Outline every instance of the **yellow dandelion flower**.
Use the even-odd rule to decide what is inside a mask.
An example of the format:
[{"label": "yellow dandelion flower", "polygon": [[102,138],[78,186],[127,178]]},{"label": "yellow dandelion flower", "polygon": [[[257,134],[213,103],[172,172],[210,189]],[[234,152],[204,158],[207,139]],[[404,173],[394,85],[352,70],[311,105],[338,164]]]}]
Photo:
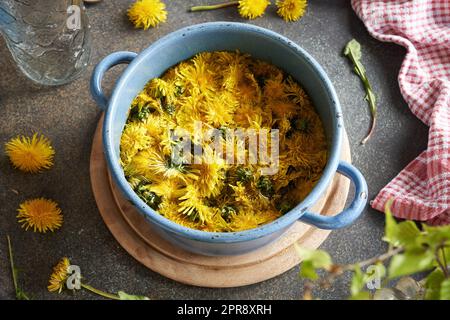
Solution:
[{"label": "yellow dandelion flower", "polygon": [[291,123],[287,116],[283,116],[278,122],[279,135],[280,139],[280,144],[284,144],[284,143],[286,139],[286,135],[291,129]]},{"label": "yellow dandelion flower", "polygon": [[271,79],[281,77],[282,79],[283,75],[283,74],[280,69],[279,69],[273,65],[264,61],[258,60],[251,63],[250,67],[252,72],[253,72],[256,77],[259,77],[267,79]]},{"label": "yellow dandelion flower", "polygon": [[[182,113],[195,114],[200,113],[201,109],[201,105],[204,101],[204,96],[200,94],[193,94],[191,95],[186,97],[182,97],[180,100],[181,108],[176,112],[178,113]],[[177,120],[178,120],[178,116],[176,115]]]},{"label": "yellow dandelion flower", "polygon": [[240,100],[240,102],[246,102],[254,104],[258,104],[261,100],[262,94],[261,96],[261,91],[257,82],[253,74],[249,73],[248,72],[239,84],[238,89],[238,96]]},{"label": "yellow dandelion flower", "polygon": [[126,125],[121,138],[121,149],[122,161],[128,162],[130,158],[134,156],[138,151],[146,148],[151,144],[152,138],[147,135],[147,130],[145,126],[139,123],[130,123]]},{"label": "yellow dandelion flower", "polygon": [[290,202],[294,203],[298,203],[302,201],[310,192],[314,187],[317,181],[314,181],[309,178],[307,179],[298,179],[295,183],[295,188],[290,189],[289,194],[288,192],[287,199],[291,201]]},{"label": "yellow dandelion flower", "polygon": [[250,58],[250,55],[246,54],[242,54],[238,51],[234,52],[222,51],[218,51],[220,52],[214,52],[214,56],[213,54],[214,59],[213,61],[217,63],[220,69],[223,69],[225,65],[226,66],[230,66],[234,64],[243,66],[242,65],[245,61],[245,60]]},{"label": "yellow dandelion flower", "polygon": [[233,230],[240,231],[251,229],[255,228],[259,226],[258,220],[255,215],[253,211],[249,211],[251,212],[242,212],[238,215],[235,216],[231,223]]},{"label": "yellow dandelion flower", "polygon": [[[134,189],[138,187],[145,179],[140,178],[139,176],[135,176],[126,174],[129,185]],[[124,171],[126,172],[125,169]]]},{"label": "yellow dandelion flower", "polygon": [[49,284],[47,288],[49,292],[55,292],[62,293],[60,292],[64,289],[66,282],[66,281],[69,275],[68,269],[70,265],[70,260],[64,256],[53,269],[53,271],[51,275],[50,274]]},{"label": "yellow dandelion flower", "polygon": [[161,79],[157,78],[155,78],[150,81],[146,86],[146,91],[152,96],[158,98],[167,96],[169,93],[170,88],[167,82]]},{"label": "yellow dandelion flower", "polygon": [[242,212],[242,214],[236,215],[230,224],[233,230],[241,231],[255,228],[268,223],[274,220],[280,216],[280,214],[278,211],[271,209],[273,210],[249,210],[245,212]]},{"label": "yellow dandelion flower", "polygon": [[183,191],[180,188],[180,183],[177,181],[173,179],[167,179],[155,184],[151,184],[149,190],[152,192],[161,197],[165,197],[163,198],[169,200],[174,200],[179,198],[179,197],[183,195]]},{"label": "yellow dandelion flower", "polygon": [[10,140],[5,146],[6,153],[14,167],[24,172],[37,173],[45,169],[49,169],[53,164],[53,159],[55,152],[51,145],[50,141],[45,136],[34,134],[31,138],[23,136],[19,136]]},{"label": "yellow dandelion flower", "polygon": [[132,108],[136,108],[138,112],[142,111],[145,107],[149,107],[153,109],[158,109],[158,101],[150,96],[147,92],[143,91],[144,92],[139,93],[139,95],[135,97],[132,103]]},{"label": "yellow dandelion flower", "polygon": [[276,78],[267,80],[265,82],[264,91],[264,95],[266,99],[271,100],[280,99],[284,97],[285,95],[284,86],[282,80],[282,75],[281,75]]},{"label": "yellow dandelion flower", "polygon": [[214,5],[203,5],[191,7],[190,10],[192,12],[213,10],[236,6],[237,4],[239,13],[243,18],[254,19],[263,15],[267,7],[271,2],[267,0],[241,0],[239,1],[232,1]]},{"label": "yellow dandelion flower", "polygon": [[259,105],[255,106],[251,101],[247,102],[248,101],[241,101],[239,108],[238,107],[239,112],[235,112],[233,119],[234,121],[239,127],[248,128],[249,126],[257,117],[262,111],[261,107]]},{"label": "yellow dandelion flower", "polygon": [[137,28],[142,28],[145,30],[150,27],[154,27],[161,23],[166,21],[167,17],[167,13],[165,4],[159,0],[137,0],[128,10],[128,16],[130,20],[135,26]]},{"label": "yellow dandelion flower", "polygon": [[124,170],[124,174],[128,181],[130,185],[133,189],[137,188],[141,183],[149,183],[148,179],[141,174],[143,173],[139,173],[137,169],[134,167],[134,163],[130,162],[131,163],[124,164],[122,163],[123,168]]},{"label": "yellow dandelion flower", "polygon": [[192,57],[192,61],[195,65],[197,63],[201,63],[208,66],[213,67],[214,65],[214,53],[212,52],[200,52],[202,53],[198,53],[193,59]]},{"label": "yellow dandelion flower", "polygon": [[153,138],[154,139],[160,139],[160,138],[164,133],[164,129],[167,125],[167,123],[160,117],[154,115],[150,115],[146,120],[144,124],[145,127],[147,131],[147,135]]},{"label": "yellow dandelion flower", "polygon": [[42,198],[38,198],[36,199],[28,200],[21,204],[20,205],[17,211],[19,212],[17,216],[19,222],[25,230],[32,228],[34,232],[38,231],[44,233],[49,230],[52,232],[60,228],[63,222],[63,218],[61,210],[56,202]]},{"label": "yellow dandelion flower", "polygon": [[179,207],[178,203],[174,201],[169,201],[163,200],[158,209],[158,211],[161,215],[174,222],[180,225],[190,228],[195,228],[207,231],[205,227],[208,225],[204,224],[199,224],[198,220],[194,220],[192,216],[188,216],[184,214],[178,213]]},{"label": "yellow dandelion flower", "polygon": [[179,179],[183,181],[190,179],[197,179],[194,173],[187,169],[181,164],[176,164],[171,162],[170,158],[162,155],[158,152],[154,150],[145,150],[138,153],[133,159],[132,163],[137,172],[141,173],[143,175],[150,181],[160,181],[164,179]]},{"label": "yellow dandelion flower", "polygon": [[239,1],[238,10],[240,15],[244,18],[250,19],[254,19],[263,15],[267,7],[270,3],[270,1],[266,0],[241,0]]},{"label": "yellow dandelion flower", "polygon": [[187,185],[185,189],[183,189],[184,195],[179,198],[180,202],[178,212],[185,214],[187,216],[193,220],[200,220],[201,224],[207,221],[210,221],[213,215],[214,211],[210,208],[204,204],[202,195],[200,191],[193,185]]},{"label": "yellow dandelion flower", "polygon": [[211,150],[204,148],[204,153],[201,158],[201,163],[192,165],[192,166],[196,171],[198,178],[195,182],[198,190],[203,197],[216,196],[219,194],[223,185],[223,181],[225,177],[225,168],[226,164],[224,159],[220,157]]},{"label": "yellow dandelion flower", "polygon": [[239,63],[235,62],[232,62],[227,69],[224,77],[223,84],[223,85],[226,89],[231,91],[235,89],[240,81],[244,78],[244,71]]},{"label": "yellow dandelion flower", "polygon": [[275,117],[280,118],[284,117],[285,116],[289,116],[295,114],[298,110],[298,109],[297,105],[293,103],[288,100],[282,99],[284,100],[277,100],[272,102],[272,110]]},{"label": "yellow dandelion flower", "polygon": [[170,157],[176,158],[179,163],[191,163],[192,155],[189,143],[190,143],[191,139],[190,132],[179,126],[176,126],[165,132],[160,136],[159,147],[161,148],[163,155]]},{"label": "yellow dandelion flower", "polygon": [[206,101],[203,108],[206,115],[206,119],[208,123],[215,127],[219,127],[225,125],[227,125],[233,121],[233,116],[238,105],[238,101],[232,96],[234,95],[226,91],[221,93],[220,93],[216,99]]},{"label": "yellow dandelion flower", "polygon": [[179,207],[177,202],[169,200],[165,197],[158,208],[158,212],[162,215],[170,220],[174,221],[183,225],[185,224],[179,221],[183,222],[187,219],[184,215],[180,215],[178,212]]},{"label": "yellow dandelion flower", "polygon": [[311,106],[311,102],[308,96],[304,90],[292,77],[288,77],[287,81],[285,84],[285,91],[288,97],[295,103],[299,105],[303,108],[306,108]]},{"label": "yellow dandelion flower", "polygon": [[217,85],[215,81],[213,72],[209,68],[208,64],[206,61],[207,59],[203,56],[198,55],[192,60],[192,64],[186,65],[184,67],[180,67],[179,72],[180,75],[185,82],[186,86],[190,93],[194,94],[207,94],[216,89]]},{"label": "yellow dandelion flower", "polygon": [[[198,123],[205,123],[204,119],[204,115],[201,113],[196,111],[191,113],[187,110],[186,109],[181,112],[177,113],[177,122],[179,130],[185,130],[186,133],[188,133],[193,136],[194,132],[196,132],[196,129],[200,127]],[[203,131],[199,132],[202,133]],[[188,136],[187,134],[186,137]]]},{"label": "yellow dandelion flower", "polygon": [[276,4],[278,8],[277,12],[279,16],[283,18],[286,21],[296,21],[301,18],[304,14],[306,10],[307,4],[307,0],[276,0]]},{"label": "yellow dandelion flower", "polygon": [[252,207],[252,202],[249,196],[249,192],[242,182],[238,182],[234,187],[234,185],[230,185],[230,186],[233,191],[234,198],[236,203],[240,204],[245,207],[250,208]]}]

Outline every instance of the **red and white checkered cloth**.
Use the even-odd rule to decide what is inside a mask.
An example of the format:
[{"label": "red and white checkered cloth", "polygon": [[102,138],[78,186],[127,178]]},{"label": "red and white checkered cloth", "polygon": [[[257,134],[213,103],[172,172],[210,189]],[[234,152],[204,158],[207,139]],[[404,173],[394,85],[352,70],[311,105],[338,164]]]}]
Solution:
[{"label": "red and white checkered cloth", "polygon": [[[398,77],[402,95],[415,115],[429,127],[428,147],[387,185],[381,191],[372,203],[373,208],[382,211],[387,200],[393,198],[392,211],[396,217],[424,221],[433,225],[450,223],[450,0],[351,0],[352,7],[363,22],[372,36],[381,41],[396,43],[408,49]],[[411,136],[411,143],[414,143],[414,136]]]}]

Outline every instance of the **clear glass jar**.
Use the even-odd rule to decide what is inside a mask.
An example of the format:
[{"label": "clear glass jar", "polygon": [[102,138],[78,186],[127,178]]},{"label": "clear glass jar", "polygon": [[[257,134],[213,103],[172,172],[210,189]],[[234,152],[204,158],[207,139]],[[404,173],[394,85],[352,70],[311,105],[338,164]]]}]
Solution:
[{"label": "clear glass jar", "polygon": [[13,57],[21,71],[32,80],[42,85],[59,85],[67,83],[78,77],[87,67],[90,56],[90,51],[89,25],[82,0],[0,0],[0,30]]}]

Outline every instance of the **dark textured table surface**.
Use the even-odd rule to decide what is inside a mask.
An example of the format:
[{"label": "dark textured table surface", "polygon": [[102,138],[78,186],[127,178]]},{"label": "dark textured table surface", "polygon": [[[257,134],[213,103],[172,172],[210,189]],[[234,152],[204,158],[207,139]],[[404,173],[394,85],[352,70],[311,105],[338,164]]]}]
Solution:
[{"label": "dark textured table surface", "polygon": [[[46,288],[51,268],[63,256],[69,256],[73,263],[80,266],[84,277],[94,286],[113,292],[120,290],[132,293],[143,294],[156,299],[229,299],[300,299],[303,285],[298,278],[298,267],[263,283],[232,289],[211,289],[186,286],[165,278],[144,267],[125,252],[109,232],[98,212],[91,190],[89,174],[89,158],[92,138],[100,113],[89,94],[88,83],[93,66],[109,53],[120,50],[140,51],[170,32],[185,26],[208,21],[242,21],[234,8],[217,11],[192,14],[186,12],[187,7],[206,1],[166,1],[169,14],[168,21],[157,28],[145,31],[133,29],[124,14],[131,1],[117,0],[105,0],[99,4],[87,6],[91,25],[93,53],[90,66],[83,76],[69,85],[53,88],[40,88],[30,83],[16,70],[4,42],[0,39],[0,141],[2,152],[4,143],[17,134],[43,133],[51,139],[56,150],[55,166],[49,171],[36,175],[27,175],[13,169],[4,154],[0,158],[0,298],[13,300],[14,294],[9,269],[5,234],[11,236],[23,288],[36,299],[91,299],[97,297],[85,292],[56,294],[48,292]],[[352,10],[347,0],[310,0],[307,15],[298,23],[286,23],[277,17],[273,8],[262,18],[249,22],[275,31],[290,38],[311,53],[322,65],[334,84],[343,108],[346,126],[351,142],[353,162],[364,174],[370,188],[370,199],[426,146],[427,128],[411,114],[399,91],[397,76],[405,50],[399,46],[379,42],[371,37]],[[384,219],[382,214],[367,208],[362,217],[352,227],[333,232],[321,247],[330,252],[337,262],[346,263],[368,258],[383,252],[386,248],[382,241]],[[22,230],[15,219],[17,206],[26,199],[41,196],[52,198],[59,203],[64,213],[64,226],[55,233],[40,234]],[[360,81],[352,72],[347,60],[341,56],[342,47],[354,37],[363,45],[363,60],[378,98],[379,112],[378,128],[372,140],[365,146],[360,146],[359,142],[368,129],[370,118]],[[317,292],[317,296],[323,299],[347,298],[348,278],[344,277],[330,290]],[[117,67],[107,74],[104,86],[110,91],[122,67]],[[18,196],[11,189],[19,190]]]}]

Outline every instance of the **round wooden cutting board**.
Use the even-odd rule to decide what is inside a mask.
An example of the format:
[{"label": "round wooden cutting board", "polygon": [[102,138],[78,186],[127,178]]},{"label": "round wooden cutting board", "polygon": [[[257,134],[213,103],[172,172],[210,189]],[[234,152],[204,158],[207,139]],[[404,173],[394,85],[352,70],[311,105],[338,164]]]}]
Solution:
[{"label": "round wooden cutting board", "polygon": [[[145,219],[121,194],[110,178],[103,151],[102,134],[103,117],[101,117],[93,141],[90,163],[91,184],[98,208],[105,223],[113,235],[123,248],[137,260],[150,269],[164,276],[179,282],[191,285],[206,287],[237,287],[257,283],[277,276],[299,264],[301,260],[295,249],[295,243],[302,247],[313,249],[317,248],[329,236],[330,230],[321,230],[298,221],[278,239],[270,244],[255,251],[241,255],[216,257],[204,256],[188,252],[171,244],[154,233],[151,226]],[[350,180],[337,173],[332,182],[322,198],[314,206],[311,211],[327,215],[340,212],[344,208],[349,191]],[[351,158],[348,139],[345,135],[342,151],[341,159],[350,162]]]}]

